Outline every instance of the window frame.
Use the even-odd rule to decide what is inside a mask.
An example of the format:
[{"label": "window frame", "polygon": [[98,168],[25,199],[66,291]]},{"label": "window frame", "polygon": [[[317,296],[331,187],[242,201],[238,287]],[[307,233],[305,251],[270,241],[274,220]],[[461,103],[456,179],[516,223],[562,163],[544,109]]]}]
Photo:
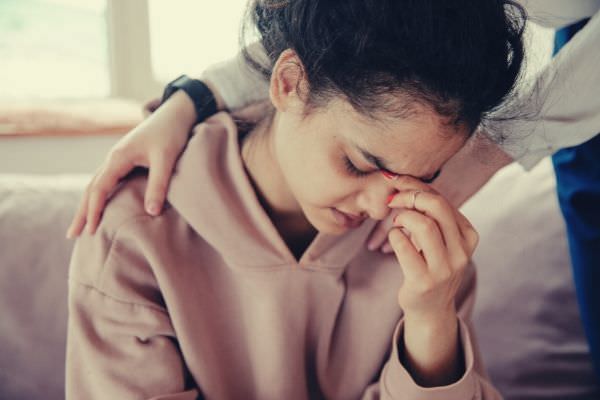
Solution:
[{"label": "window frame", "polygon": [[107,0],[106,17],[108,39],[110,88],[110,96],[124,98],[144,102],[161,95],[164,83],[156,80],[152,68],[148,2],[144,0]]}]

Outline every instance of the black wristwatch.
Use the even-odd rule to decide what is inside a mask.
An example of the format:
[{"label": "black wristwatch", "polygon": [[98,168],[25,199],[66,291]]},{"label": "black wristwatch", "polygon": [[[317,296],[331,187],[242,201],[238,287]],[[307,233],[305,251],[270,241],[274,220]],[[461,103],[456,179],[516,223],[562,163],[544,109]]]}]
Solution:
[{"label": "black wristwatch", "polygon": [[192,99],[197,115],[196,123],[202,122],[207,118],[213,115],[217,112],[217,106],[215,98],[213,94],[206,84],[199,80],[190,78],[186,75],[182,75],[166,85],[160,104],[163,104],[172,94],[181,89]]}]

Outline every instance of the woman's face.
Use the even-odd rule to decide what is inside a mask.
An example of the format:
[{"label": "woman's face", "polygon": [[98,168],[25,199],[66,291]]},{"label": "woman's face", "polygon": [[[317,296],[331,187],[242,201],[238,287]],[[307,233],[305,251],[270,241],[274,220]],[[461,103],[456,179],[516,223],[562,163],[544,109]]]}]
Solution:
[{"label": "woman's face", "polygon": [[386,178],[382,171],[386,170],[401,176],[408,175],[424,181],[431,181],[442,167],[464,144],[468,136],[467,129],[444,124],[441,117],[428,107],[416,105],[411,117],[390,119],[385,122],[377,122],[363,116],[353,109],[347,101],[333,100],[323,107],[304,117],[298,107],[287,107],[283,110],[279,109],[274,120],[273,151],[280,167],[282,176],[295,200],[298,208],[318,231],[333,234],[338,234],[359,226],[366,217],[378,220],[385,218],[389,212],[386,201],[389,195],[400,189],[401,182]]}]

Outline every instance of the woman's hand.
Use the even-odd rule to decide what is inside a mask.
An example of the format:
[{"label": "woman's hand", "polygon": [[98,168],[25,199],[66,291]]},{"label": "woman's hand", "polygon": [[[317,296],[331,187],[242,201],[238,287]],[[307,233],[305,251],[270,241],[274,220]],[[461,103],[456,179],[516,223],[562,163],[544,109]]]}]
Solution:
[{"label": "woman's hand", "polygon": [[[514,161],[511,156],[506,153],[483,132],[478,131],[458,153],[447,162],[440,175],[430,186],[440,193],[453,205],[458,208],[487,183],[490,178],[500,169]],[[370,236],[367,247],[374,252],[378,250],[384,253],[391,253],[392,249],[388,241],[388,233],[391,227],[391,222],[395,216],[393,212],[387,219],[378,223]]]},{"label": "woman's hand", "polygon": [[435,386],[452,383],[460,376],[462,370],[458,337],[458,325],[455,301],[466,268],[478,242],[478,234],[466,218],[443,197],[429,186],[413,179],[407,179],[399,187],[399,191],[388,204],[396,211],[388,237],[392,249],[402,268],[404,279],[398,293],[398,302],[404,313],[405,362],[416,380],[427,386]]},{"label": "woman's hand", "polygon": [[150,215],[158,215],[162,208],[175,162],[187,143],[189,133],[196,120],[196,113],[192,100],[182,91],[177,91],[162,106],[115,144],[85,190],[77,212],[67,231],[67,237],[71,238],[80,234],[86,225],[89,233],[95,233],[105,205],[121,179],[138,166],[149,168],[149,177],[145,195],[145,208]]}]

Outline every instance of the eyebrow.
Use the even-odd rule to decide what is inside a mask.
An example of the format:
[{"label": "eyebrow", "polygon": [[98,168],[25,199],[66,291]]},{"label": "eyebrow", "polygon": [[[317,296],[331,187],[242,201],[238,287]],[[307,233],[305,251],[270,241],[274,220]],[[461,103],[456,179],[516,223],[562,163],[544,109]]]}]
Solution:
[{"label": "eyebrow", "polygon": [[422,180],[429,181],[434,179],[441,173],[441,168],[432,174],[428,176],[420,177],[416,177],[412,175],[408,174],[403,174],[392,171],[387,167],[387,162],[380,158],[357,146],[355,146],[358,150],[369,163],[373,165],[379,169],[395,175],[407,175],[417,179]]}]

